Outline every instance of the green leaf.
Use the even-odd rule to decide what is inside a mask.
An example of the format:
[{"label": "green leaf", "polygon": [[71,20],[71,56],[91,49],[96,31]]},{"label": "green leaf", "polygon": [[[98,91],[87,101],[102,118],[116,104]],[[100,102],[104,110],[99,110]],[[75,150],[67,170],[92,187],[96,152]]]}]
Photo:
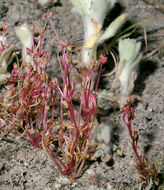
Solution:
[{"label": "green leaf", "polygon": [[125,20],[128,15],[129,14],[125,13],[123,14],[117,18],[110,24],[106,30],[100,37],[98,41],[98,44],[101,44],[108,39],[114,36],[118,30]]}]

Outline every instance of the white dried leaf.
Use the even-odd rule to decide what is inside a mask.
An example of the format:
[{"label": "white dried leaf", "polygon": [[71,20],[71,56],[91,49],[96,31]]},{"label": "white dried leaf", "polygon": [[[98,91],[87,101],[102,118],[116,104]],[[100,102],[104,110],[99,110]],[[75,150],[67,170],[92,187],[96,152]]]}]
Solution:
[{"label": "white dried leaf", "polygon": [[[5,47],[7,48],[3,50],[0,54],[0,85],[2,85],[6,83],[7,82],[7,78],[11,77],[10,76],[10,73],[7,72],[7,68],[9,63],[8,63],[10,55],[11,55],[12,51],[12,47],[10,45],[9,47]],[[0,41],[2,41],[2,36],[0,36]],[[4,42],[5,44],[5,39],[3,40]]]},{"label": "white dried leaf", "polygon": [[138,67],[139,69],[139,63],[142,57],[142,53],[139,53],[139,52],[141,48],[141,44],[139,41],[138,43],[133,39],[129,39],[129,38],[127,39],[119,40],[119,52],[120,68],[117,73],[119,79],[121,84],[121,96],[119,104],[120,102],[120,107],[124,106],[126,97],[130,95],[130,94],[133,90],[134,86],[134,82],[137,77]]},{"label": "white dried leaf", "polygon": [[29,29],[29,27],[27,23],[26,23],[22,24],[22,25],[15,28],[15,31],[18,38],[21,41],[22,45],[22,57],[25,62],[29,63],[31,60],[31,58],[28,54],[27,56],[26,48],[32,49],[32,35]]}]

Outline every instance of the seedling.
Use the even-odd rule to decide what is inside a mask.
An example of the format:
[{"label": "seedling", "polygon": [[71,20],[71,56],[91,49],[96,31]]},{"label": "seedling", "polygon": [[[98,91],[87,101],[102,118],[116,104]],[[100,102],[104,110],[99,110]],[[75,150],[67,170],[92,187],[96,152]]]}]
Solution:
[{"label": "seedling", "polygon": [[139,137],[139,135],[137,129],[132,130],[132,122],[134,119],[134,113],[136,108],[131,106],[131,99],[129,96],[126,100],[127,104],[127,106],[123,109],[121,111],[123,114],[123,120],[127,127],[128,127],[129,137],[130,135],[130,140],[136,159],[136,167],[139,175],[142,181],[142,188],[145,189],[153,189],[158,183],[157,175],[159,174],[159,165],[158,167],[157,163],[149,163],[143,155],[139,155],[138,151],[139,149],[138,143]]}]

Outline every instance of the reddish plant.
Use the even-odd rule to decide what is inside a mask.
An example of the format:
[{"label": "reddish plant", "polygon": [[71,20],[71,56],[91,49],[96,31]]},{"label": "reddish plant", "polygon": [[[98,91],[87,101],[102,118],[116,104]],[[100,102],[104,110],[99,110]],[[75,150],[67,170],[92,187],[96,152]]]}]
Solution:
[{"label": "reddish plant", "polygon": [[123,109],[121,111],[123,114],[123,120],[126,125],[128,128],[128,130],[131,141],[132,148],[135,154],[136,160],[136,167],[140,177],[142,180],[142,185],[143,189],[145,189],[149,186],[150,188],[148,189],[153,189],[157,182],[157,176],[159,172],[159,169],[156,163],[148,163],[146,159],[145,159],[143,155],[139,155],[138,151],[139,149],[138,145],[138,141],[139,137],[137,129],[132,130],[132,122],[134,119],[134,112],[136,108],[137,107],[133,107],[132,109],[131,103],[131,99],[129,96],[127,99],[127,106]]},{"label": "reddish plant", "polygon": [[[40,127],[43,116],[45,104],[46,101],[49,101],[49,105],[53,105],[55,97],[54,92],[51,86],[51,81],[48,80],[48,76],[45,70],[47,62],[48,64],[49,58],[47,51],[42,51],[41,45],[37,52],[36,50],[37,46],[34,46],[32,50],[27,50],[33,59],[30,63],[23,62],[19,70],[16,63],[13,64],[13,69],[10,76],[8,84],[2,92],[1,101],[1,113],[0,117],[2,118],[4,124],[3,126],[1,122],[1,130],[5,128],[5,134],[14,129],[19,135],[32,143],[36,147],[42,147],[40,142],[42,129]],[[41,42],[41,37],[39,35],[40,39]]]},{"label": "reddish plant", "polygon": [[[61,56],[58,57],[58,61],[61,65],[62,69],[62,76],[63,82],[60,86],[57,78],[50,79],[46,71],[46,66],[49,60],[49,56],[46,50],[42,50],[42,41],[44,30],[40,30],[38,38],[33,39],[33,45],[32,49],[27,49],[27,53],[32,58],[30,63],[23,62],[20,68],[14,63],[8,85],[2,90],[0,98],[0,130],[3,135],[7,135],[10,131],[14,131],[21,137],[32,143],[35,147],[44,149],[52,159],[62,174],[72,174],[72,178],[78,178],[86,160],[90,155],[94,146],[92,143],[93,134],[95,126],[94,123],[94,115],[96,108],[96,93],[98,86],[102,65],[108,60],[102,55],[99,60],[92,63],[92,65],[88,71],[82,74],[81,91],[75,91],[76,87],[76,82],[71,80],[70,75],[70,69],[74,68],[77,73],[80,70],[72,63],[71,46],[67,41],[60,41],[51,20],[51,12],[44,17],[50,20],[54,33],[55,31],[59,51],[61,51]],[[91,83],[93,82],[94,68],[98,66],[99,64],[100,66],[95,92],[91,88]],[[54,120],[55,104],[57,101],[57,94],[60,94],[60,110],[59,119]],[[78,96],[79,104],[75,105],[73,102],[73,97],[75,94]],[[33,37],[34,26],[30,24],[30,28]],[[56,93],[57,90],[60,93]]]},{"label": "reddish plant", "polygon": [[[58,135],[58,142],[60,149],[64,156],[66,160],[65,162],[61,161],[47,145],[46,141],[43,137],[44,143],[44,147],[51,156],[54,155],[53,159],[59,169],[61,173],[66,174],[72,173],[72,177],[74,178],[78,177],[83,167],[86,160],[89,156],[90,149],[95,145],[92,145],[92,141],[94,129],[94,113],[96,109],[96,102],[95,98],[96,92],[91,90],[91,84],[93,80],[94,71],[93,70],[95,65],[100,62],[100,69],[98,78],[96,86],[96,90],[99,82],[100,74],[102,66],[105,63],[102,61],[96,61],[95,64],[91,69],[84,73],[82,73],[82,90],[77,92],[79,99],[79,106],[74,107],[73,101],[73,97],[75,93],[76,83],[75,81],[71,81],[70,76],[70,68],[72,64],[74,69],[75,67],[72,62],[71,55],[70,46],[68,42],[62,42],[58,41],[60,42],[59,47],[62,52],[62,56],[60,56],[58,61],[60,62],[63,68],[63,85],[61,88],[56,78],[52,80],[53,83],[57,88],[60,93],[60,119],[58,124],[59,128]],[[76,72],[80,69],[76,68]]]}]

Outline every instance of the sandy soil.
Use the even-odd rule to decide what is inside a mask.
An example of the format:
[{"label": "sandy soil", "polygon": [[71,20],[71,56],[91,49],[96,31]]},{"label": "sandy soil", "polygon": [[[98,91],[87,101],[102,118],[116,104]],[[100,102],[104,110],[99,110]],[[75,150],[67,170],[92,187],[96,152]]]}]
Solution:
[{"label": "sandy soil", "polygon": [[[112,159],[107,164],[99,160],[92,162],[87,162],[83,173],[81,177],[74,181],[70,181],[70,176],[62,176],[58,171],[56,167],[46,153],[42,150],[36,149],[31,145],[23,140],[17,143],[11,143],[0,139],[0,190],[67,190],[71,189],[78,190],[108,190],[112,189],[119,190],[127,190],[138,189],[139,178],[136,172],[134,156],[128,136],[128,132],[121,118],[119,110],[111,110],[108,115],[114,126],[112,133],[113,141],[111,147],[113,151]],[[144,44],[143,31],[135,37],[143,42],[143,49],[144,57],[140,64],[140,73],[136,82],[133,94],[140,95],[147,104],[146,109],[140,101],[136,103],[137,108],[135,114],[134,126],[138,129],[140,138],[139,145],[150,161],[158,161],[160,165],[160,176],[162,184],[162,175],[164,180],[164,99],[164,52],[162,48],[164,44],[164,13],[157,8],[164,6],[163,0],[155,1],[157,5],[151,7],[143,1],[134,0],[120,1],[116,5],[112,14],[113,18],[123,12],[129,12],[128,20],[124,27],[128,26],[130,23],[134,23],[148,16],[153,16],[153,19],[149,19],[144,25],[148,33],[148,52],[144,51]],[[21,46],[15,35],[14,27],[26,22],[35,24],[36,32],[44,23],[42,16],[47,10],[40,7],[36,0],[1,0],[0,5],[0,28],[2,23],[8,23],[9,27],[8,34],[9,32],[8,41],[20,50]],[[75,15],[70,12],[71,8],[71,4],[67,1],[62,0],[55,6],[51,7],[54,14],[53,21],[59,34],[61,39],[66,39],[74,43],[82,39],[83,31],[82,23],[79,16]],[[55,62],[56,58],[56,45],[55,38],[50,26],[48,24],[44,39],[44,45],[51,57],[47,70],[51,76],[56,76],[59,70],[58,66]],[[122,151],[123,156],[119,156],[116,150]],[[12,134],[8,138],[16,138]]]}]

